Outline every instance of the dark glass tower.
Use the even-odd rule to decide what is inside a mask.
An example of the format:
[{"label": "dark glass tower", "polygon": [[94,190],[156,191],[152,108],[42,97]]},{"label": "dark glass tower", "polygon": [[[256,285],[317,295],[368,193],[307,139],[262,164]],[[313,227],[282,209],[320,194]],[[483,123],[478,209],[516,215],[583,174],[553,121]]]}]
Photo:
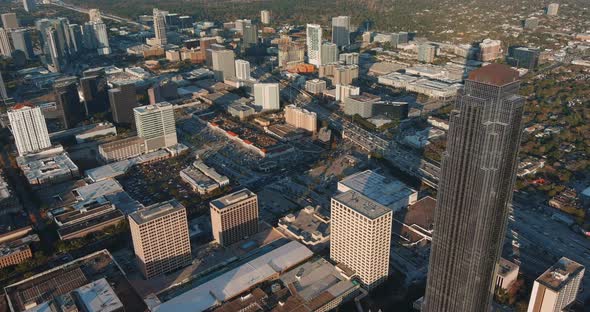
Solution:
[{"label": "dark glass tower", "polygon": [[447,149],[443,156],[441,177],[439,185],[424,310],[428,312],[474,312],[487,311],[493,295],[493,278],[503,242],[509,207],[511,205],[518,151],[522,130],[522,119],[524,98],[517,94],[520,84],[518,72],[503,65],[491,64],[470,73],[463,89],[459,91],[454,109],[451,113]]}]

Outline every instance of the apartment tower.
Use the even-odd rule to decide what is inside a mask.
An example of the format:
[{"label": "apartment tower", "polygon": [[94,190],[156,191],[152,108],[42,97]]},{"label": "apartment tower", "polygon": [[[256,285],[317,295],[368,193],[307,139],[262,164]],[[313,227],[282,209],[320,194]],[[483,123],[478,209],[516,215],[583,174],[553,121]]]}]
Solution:
[{"label": "apartment tower", "polygon": [[307,45],[308,63],[314,65],[318,67],[321,65],[321,57],[322,35],[322,29],[320,25],[316,24],[307,24],[307,28],[306,32],[307,38]]},{"label": "apartment tower", "polygon": [[8,111],[8,116],[12,133],[14,137],[18,153],[22,156],[29,153],[33,153],[50,147],[51,144],[45,120],[40,108],[29,105],[18,104]]}]

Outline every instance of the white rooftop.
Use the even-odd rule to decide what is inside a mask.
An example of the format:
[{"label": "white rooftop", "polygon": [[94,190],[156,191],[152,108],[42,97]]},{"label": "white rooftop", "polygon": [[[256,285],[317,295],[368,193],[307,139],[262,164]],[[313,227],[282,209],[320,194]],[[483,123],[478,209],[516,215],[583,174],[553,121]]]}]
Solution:
[{"label": "white rooftop", "polygon": [[123,308],[123,304],[105,278],[102,278],[79,288],[74,291],[77,296],[85,307],[84,311],[93,312],[110,312],[119,310]]}]

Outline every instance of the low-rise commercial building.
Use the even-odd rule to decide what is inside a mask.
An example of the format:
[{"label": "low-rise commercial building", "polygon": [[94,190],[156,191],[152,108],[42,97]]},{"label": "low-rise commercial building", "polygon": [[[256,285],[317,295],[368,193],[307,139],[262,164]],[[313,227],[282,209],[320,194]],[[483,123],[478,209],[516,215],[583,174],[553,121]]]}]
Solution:
[{"label": "low-rise commercial building", "polygon": [[322,213],[319,208],[315,208],[311,206],[308,206],[298,212],[287,215],[279,219],[278,226],[283,232],[311,248],[317,246],[325,245],[329,242],[330,234],[330,221],[329,217]]},{"label": "low-rise commercial building", "polygon": [[195,161],[192,165],[184,169],[180,173],[181,179],[190,185],[196,191],[200,194],[206,194],[229,184],[229,178],[220,174],[214,169],[199,161]]},{"label": "low-rise commercial building", "polygon": [[518,264],[512,262],[504,258],[500,258],[500,260],[498,264],[498,268],[496,274],[495,285],[495,289],[499,289],[508,290],[513,283],[517,280],[519,272],[519,268]]},{"label": "low-rise commercial building", "polygon": [[16,157],[17,164],[22,171],[30,185],[35,186],[39,186],[43,184],[53,184],[77,178],[80,176],[78,167],[69,157],[68,153],[60,145],[34,154],[30,154],[23,156]]},{"label": "low-rise commercial building", "polygon": [[98,150],[100,159],[104,162],[107,163],[123,160],[139,156],[147,152],[146,144],[145,143],[145,139],[135,136],[127,138],[106,143],[99,145]]},{"label": "low-rise commercial building", "polygon": [[364,118],[369,118],[374,115],[373,110],[373,105],[381,99],[380,97],[372,94],[367,93],[363,93],[359,95],[352,95],[343,99],[344,106],[344,113],[351,116],[359,114],[358,115]]},{"label": "low-rise commercial building", "polygon": [[38,235],[29,233],[31,229],[29,226],[27,231],[19,232],[15,231],[4,234],[0,238],[7,237],[0,242],[0,269],[2,268],[19,264],[32,258],[31,244],[39,241]]}]

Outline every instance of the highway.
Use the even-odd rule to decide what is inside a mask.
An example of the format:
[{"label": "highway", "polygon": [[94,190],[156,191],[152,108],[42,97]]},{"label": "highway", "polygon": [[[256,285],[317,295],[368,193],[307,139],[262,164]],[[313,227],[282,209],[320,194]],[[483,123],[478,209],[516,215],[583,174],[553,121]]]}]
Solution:
[{"label": "highway", "polygon": [[[101,10],[101,17],[105,19],[112,20],[120,23],[132,25],[141,28],[145,30],[151,29],[147,26],[134,21],[130,19],[121,17],[103,12]],[[52,1],[51,4],[64,8],[79,12],[87,15],[89,10],[84,8],[65,3],[61,1]]]}]

